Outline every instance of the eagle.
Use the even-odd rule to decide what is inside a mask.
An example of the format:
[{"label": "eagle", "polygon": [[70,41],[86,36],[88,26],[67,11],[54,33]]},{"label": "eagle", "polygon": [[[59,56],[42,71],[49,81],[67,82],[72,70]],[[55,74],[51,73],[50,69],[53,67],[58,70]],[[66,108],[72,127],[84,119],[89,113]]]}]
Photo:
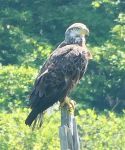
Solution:
[{"label": "eagle", "polygon": [[25,121],[25,124],[29,126],[34,126],[41,127],[43,120],[43,115],[46,110],[54,104],[59,101],[62,103],[65,101],[66,97],[74,86],[77,84],[85,73],[87,68],[88,62],[92,57],[91,53],[89,51],[86,46],[86,35],[89,35],[89,30],[86,25],[85,25],[81,23],[75,23],[70,26],[67,29],[65,33],[65,38],[63,42],[55,49],[47,60],[43,65],[39,72],[39,73],[35,81],[34,86],[29,98],[31,111]]}]

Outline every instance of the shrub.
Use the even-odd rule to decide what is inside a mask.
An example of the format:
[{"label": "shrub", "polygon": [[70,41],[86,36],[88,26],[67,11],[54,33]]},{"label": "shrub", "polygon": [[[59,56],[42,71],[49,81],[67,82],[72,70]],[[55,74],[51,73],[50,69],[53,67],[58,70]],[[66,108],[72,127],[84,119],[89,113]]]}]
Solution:
[{"label": "shrub", "polygon": [[115,113],[106,111],[102,114],[97,114],[94,110],[88,109],[85,111],[81,110],[80,113],[80,115],[78,117],[78,123],[80,126],[80,133],[81,137],[82,147],[81,149],[87,150],[91,149],[98,150],[112,149],[113,150],[120,149],[124,149],[125,145],[125,139],[124,135],[125,125],[124,127],[125,116],[117,116]]},{"label": "shrub", "polygon": [[[42,128],[38,130],[32,131],[29,127],[24,124],[24,121],[27,115],[28,111],[25,109],[17,109],[11,113],[0,113],[0,149],[3,150],[9,149],[10,150],[14,150],[12,149],[19,150],[52,150],[59,150],[60,148],[59,140],[58,129],[60,125],[60,117],[59,112],[54,112],[50,115],[46,114],[44,118],[44,122]],[[88,109],[86,110],[80,110],[79,112],[79,116],[77,116],[77,121],[81,142],[81,150],[85,150],[92,149],[97,150],[114,149],[124,149],[125,145],[125,141],[124,132],[125,128],[124,124],[125,120],[125,115],[117,116],[115,113],[111,112],[105,111],[105,113],[101,114],[96,113],[94,110]]]},{"label": "shrub", "polygon": [[25,109],[17,109],[11,113],[1,113],[0,116],[0,149],[3,150],[7,150],[7,149],[11,150],[15,149],[16,150],[39,150],[54,150],[59,150],[58,128],[59,124],[59,115],[56,114],[56,117],[52,116],[46,116],[44,122],[45,122],[40,130],[38,130],[32,131],[29,127],[25,125],[24,121],[27,115],[28,115],[27,112],[29,112]]},{"label": "shrub", "polygon": [[22,106],[26,104],[27,103],[27,99],[31,89],[31,85],[33,84],[33,80],[35,76],[36,72],[36,69],[28,67],[29,68],[24,67],[10,66],[0,66],[0,110],[10,110],[14,108],[12,107],[17,107],[18,105]]}]

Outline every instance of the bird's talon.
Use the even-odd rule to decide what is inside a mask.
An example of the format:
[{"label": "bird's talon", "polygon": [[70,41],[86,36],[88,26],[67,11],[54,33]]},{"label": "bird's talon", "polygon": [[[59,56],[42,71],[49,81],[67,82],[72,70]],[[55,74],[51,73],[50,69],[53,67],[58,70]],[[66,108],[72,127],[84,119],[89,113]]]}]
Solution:
[{"label": "bird's talon", "polygon": [[75,103],[75,101],[68,98],[66,98],[61,104],[60,102],[60,107],[63,107],[67,105],[68,109],[69,112],[72,113],[74,112],[75,108],[76,101]]}]

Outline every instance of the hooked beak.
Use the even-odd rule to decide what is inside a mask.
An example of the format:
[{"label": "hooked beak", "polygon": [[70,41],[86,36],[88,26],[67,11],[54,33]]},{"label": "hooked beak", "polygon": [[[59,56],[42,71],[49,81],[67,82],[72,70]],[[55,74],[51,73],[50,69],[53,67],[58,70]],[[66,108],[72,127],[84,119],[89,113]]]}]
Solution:
[{"label": "hooked beak", "polygon": [[87,27],[85,30],[85,35],[89,36],[89,29]]},{"label": "hooked beak", "polygon": [[86,28],[81,31],[81,35],[85,36],[85,35],[89,36],[89,32],[88,28]]}]

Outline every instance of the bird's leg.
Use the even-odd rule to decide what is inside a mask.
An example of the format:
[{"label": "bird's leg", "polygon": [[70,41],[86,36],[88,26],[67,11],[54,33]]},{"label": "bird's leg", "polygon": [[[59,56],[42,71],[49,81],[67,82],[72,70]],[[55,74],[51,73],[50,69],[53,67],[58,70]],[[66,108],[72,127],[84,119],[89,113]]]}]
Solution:
[{"label": "bird's leg", "polygon": [[60,103],[60,107],[62,107],[67,106],[69,111],[69,112],[74,113],[75,107],[76,102],[68,97],[67,97],[62,101]]}]

